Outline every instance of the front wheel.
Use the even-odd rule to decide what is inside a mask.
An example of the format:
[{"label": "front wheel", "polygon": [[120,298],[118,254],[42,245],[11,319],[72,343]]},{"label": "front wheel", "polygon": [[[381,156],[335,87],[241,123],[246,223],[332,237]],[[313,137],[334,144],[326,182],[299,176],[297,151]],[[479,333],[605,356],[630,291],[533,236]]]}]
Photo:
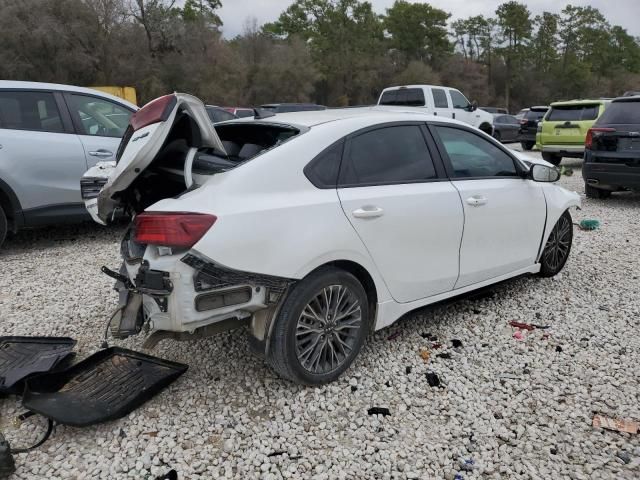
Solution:
[{"label": "front wheel", "polygon": [[0,205],[0,247],[1,247],[6,237],[8,230],[8,221],[6,216],[2,207]]},{"label": "front wheel", "polygon": [[544,277],[550,277],[554,276],[560,272],[568,259],[572,245],[573,231],[573,225],[571,216],[569,212],[565,211],[552,229],[540,259],[541,266],[540,275]]},{"label": "front wheel", "polygon": [[521,146],[523,150],[528,151],[532,150],[535,144],[535,142],[521,142]]},{"label": "front wheel", "polygon": [[562,157],[556,154],[543,152],[542,154],[542,158],[546,161],[556,166],[560,165],[562,158]]},{"label": "front wheel", "polygon": [[323,267],[299,282],[288,295],[275,321],[268,356],[268,360],[273,369],[283,377],[301,384],[318,385],[334,381],[350,366],[362,347],[368,330],[369,319],[368,302],[366,292],[358,280],[348,272],[332,267]]}]

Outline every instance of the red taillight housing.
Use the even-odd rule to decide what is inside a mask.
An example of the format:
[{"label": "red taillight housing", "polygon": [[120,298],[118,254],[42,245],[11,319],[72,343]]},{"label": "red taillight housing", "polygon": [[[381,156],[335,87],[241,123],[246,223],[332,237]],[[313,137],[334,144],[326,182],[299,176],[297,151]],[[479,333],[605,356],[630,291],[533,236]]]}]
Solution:
[{"label": "red taillight housing", "polygon": [[522,125],[524,125],[528,124],[528,120],[524,119],[522,119],[518,122]]},{"label": "red taillight housing", "polygon": [[617,131],[613,128],[597,127],[593,127],[588,130],[585,140],[585,149],[592,149],[594,135],[601,133],[608,133]]},{"label": "red taillight housing", "polygon": [[183,212],[144,212],[135,217],[135,242],[143,244],[148,244],[183,249],[189,249],[200,240],[216,221],[217,217],[213,215]]},{"label": "red taillight housing", "polygon": [[138,130],[149,125],[167,120],[174,107],[177,100],[175,95],[169,94],[158,98],[148,103],[131,116],[130,124],[134,131]]}]

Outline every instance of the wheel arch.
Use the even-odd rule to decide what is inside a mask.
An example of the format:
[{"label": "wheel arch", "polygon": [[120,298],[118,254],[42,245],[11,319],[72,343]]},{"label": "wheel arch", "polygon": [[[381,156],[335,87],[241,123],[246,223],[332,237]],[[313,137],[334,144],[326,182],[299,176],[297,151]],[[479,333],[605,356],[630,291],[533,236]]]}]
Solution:
[{"label": "wheel arch", "polygon": [[494,129],[492,125],[487,122],[482,122],[478,128],[485,133],[491,136],[493,136],[493,133]]},{"label": "wheel arch", "polygon": [[539,262],[545,245],[553,228],[561,216],[572,208],[580,209],[581,205],[580,197],[576,192],[572,192],[556,185],[550,184],[545,186],[544,193],[547,206],[547,217],[538,254],[536,261]]},{"label": "wheel arch", "polygon": [[0,178],[0,204],[7,218],[9,225],[9,230],[15,233],[19,227],[21,227],[24,223],[24,219],[20,202],[17,196],[11,187],[4,181]]}]

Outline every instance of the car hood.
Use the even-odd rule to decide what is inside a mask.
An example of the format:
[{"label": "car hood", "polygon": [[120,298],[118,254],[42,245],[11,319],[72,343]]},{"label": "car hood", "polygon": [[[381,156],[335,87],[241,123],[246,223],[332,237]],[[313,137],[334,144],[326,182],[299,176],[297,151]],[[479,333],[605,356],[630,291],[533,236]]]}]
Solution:
[{"label": "car hood", "polygon": [[[101,173],[109,173],[108,179],[95,201],[86,201],[85,204],[94,219],[102,223],[106,223],[116,209],[122,206],[119,199],[141,173],[151,165],[165,143],[178,115],[183,114],[189,115],[199,128],[198,148],[213,148],[226,154],[224,147],[211,122],[202,101],[193,96],[179,93],[175,93],[150,102],[133,115],[130,125],[118,149],[118,161],[110,168],[103,167],[101,171],[89,170],[84,177],[95,175]],[[163,119],[137,129],[133,132],[133,124],[152,109],[154,103],[162,99],[167,103],[167,108],[171,111],[165,111]]]}]

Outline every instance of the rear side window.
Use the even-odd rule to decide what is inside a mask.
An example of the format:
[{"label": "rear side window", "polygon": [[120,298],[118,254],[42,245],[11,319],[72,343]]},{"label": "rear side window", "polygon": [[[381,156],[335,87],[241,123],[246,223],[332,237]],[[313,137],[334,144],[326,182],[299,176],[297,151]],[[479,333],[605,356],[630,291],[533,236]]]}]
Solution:
[{"label": "rear side window", "polygon": [[339,185],[344,186],[359,186],[419,182],[437,178],[435,168],[420,127],[416,125],[403,125],[401,126],[387,127],[366,132],[350,140],[341,169]]},{"label": "rear side window", "polygon": [[447,98],[446,93],[443,89],[432,89],[432,92],[434,103],[435,108],[447,108],[449,107]]},{"label": "rear side window", "polygon": [[0,91],[0,128],[10,129],[40,131],[49,132],[60,133],[64,131],[62,121],[53,94],[49,92],[5,91]]},{"label": "rear side window", "polygon": [[441,126],[436,126],[435,128],[449,158],[453,172],[453,178],[480,178],[495,177],[516,176],[517,173],[513,159],[490,141],[466,130]]},{"label": "rear side window", "polygon": [[600,104],[594,104],[592,105],[582,105],[556,106],[552,107],[546,119],[548,121],[574,121],[595,120],[598,116]]},{"label": "rear side window", "polygon": [[419,88],[403,88],[401,89],[387,91],[383,93],[380,101],[380,105],[416,106],[425,106],[425,100],[423,90]]},{"label": "rear side window", "polygon": [[610,104],[598,121],[598,125],[607,124],[640,124],[640,100],[636,101],[624,101],[614,102]]},{"label": "rear side window", "polygon": [[315,158],[304,168],[304,172],[308,179],[318,188],[336,188],[341,159],[342,157],[344,142],[339,141],[321,153]]},{"label": "rear side window", "polygon": [[526,113],[524,118],[528,120],[541,120],[544,116],[546,113],[546,111],[531,111],[531,110]]}]

